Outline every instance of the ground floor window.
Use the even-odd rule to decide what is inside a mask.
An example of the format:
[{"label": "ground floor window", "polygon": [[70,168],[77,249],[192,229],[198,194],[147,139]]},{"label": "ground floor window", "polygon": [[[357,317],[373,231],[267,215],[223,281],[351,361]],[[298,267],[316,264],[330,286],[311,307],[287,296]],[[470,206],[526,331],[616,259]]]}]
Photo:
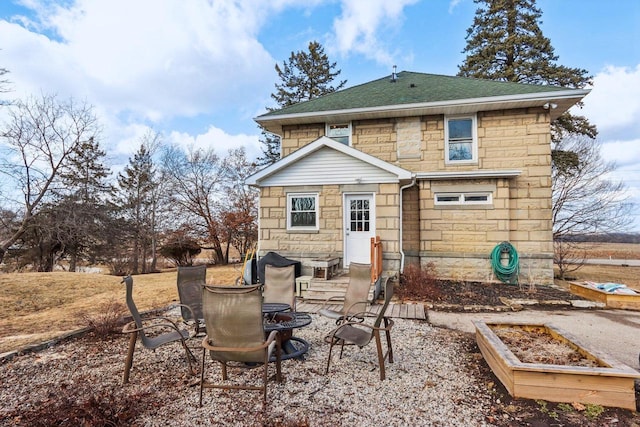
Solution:
[{"label": "ground floor window", "polygon": [[490,192],[466,192],[462,193],[435,193],[434,200],[436,205],[467,205],[482,204],[484,205],[492,203],[492,196]]},{"label": "ground floor window", "polygon": [[287,230],[318,230],[318,193],[291,193],[287,195]]}]

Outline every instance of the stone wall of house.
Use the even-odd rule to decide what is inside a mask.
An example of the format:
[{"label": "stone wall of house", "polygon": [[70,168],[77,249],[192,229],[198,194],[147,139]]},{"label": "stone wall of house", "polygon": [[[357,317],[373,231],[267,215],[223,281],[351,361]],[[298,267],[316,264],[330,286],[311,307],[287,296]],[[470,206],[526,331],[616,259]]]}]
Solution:
[{"label": "stone wall of house", "polygon": [[413,186],[403,191],[403,232],[402,236],[403,244],[403,251],[415,254],[420,250],[420,195],[418,186]]},{"label": "stone wall of house", "polygon": [[283,129],[282,142],[282,153],[283,157],[288,155],[300,148],[312,142],[325,134],[325,126],[323,122],[319,124],[313,124],[290,126],[285,126]]},{"label": "stone wall of house", "polygon": [[[343,236],[343,193],[354,193],[358,192],[375,193],[376,225],[376,235],[380,236],[383,246],[383,267],[385,271],[395,272],[399,271],[399,188],[397,184],[361,185],[326,185],[298,187],[261,187],[259,216],[260,224],[260,257],[271,250],[286,257],[302,261],[304,271],[310,275],[310,268],[305,267],[305,262],[315,258],[331,256],[342,259],[344,243]],[[318,231],[309,232],[303,231],[286,231],[287,192],[318,192],[320,213]]]},{"label": "stone wall of house", "polygon": [[[439,273],[445,277],[485,280],[492,275],[488,257],[493,247],[503,241],[510,241],[518,251],[521,261],[521,280],[549,283],[553,282],[551,198],[551,151],[548,113],[540,108],[482,112],[477,114],[478,164],[466,165],[445,165],[444,116],[440,115],[391,119],[361,120],[352,122],[352,146],[366,153],[411,171],[428,173],[440,171],[455,172],[483,170],[520,170],[519,177],[476,180],[423,180],[415,187],[404,192],[403,219],[404,223],[403,250],[408,256],[407,262],[435,262]],[[381,235],[387,260],[385,268],[392,269],[400,265],[398,240],[399,214],[398,185],[381,187],[377,197],[377,232]],[[284,218],[287,203],[285,198],[281,203],[282,224],[279,231],[262,228],[262,250],[269,246],[282,250],[284,246],[307,251],[311,249],[338,252],[342,251],[341,231],[313,237],[308,243],[294,235],[286,237]],[[492,191],[492,205],[487,207],[464,206],[456,208],[434,205],[434,191]],[[284,129],[283,153],[287,154],[311,142],[324,134],[324,124],[288,127]],[[340,215],[336,230],[341,230],[341,210],[331,215]],[[263,205],[262,221],[270,219]]]}]

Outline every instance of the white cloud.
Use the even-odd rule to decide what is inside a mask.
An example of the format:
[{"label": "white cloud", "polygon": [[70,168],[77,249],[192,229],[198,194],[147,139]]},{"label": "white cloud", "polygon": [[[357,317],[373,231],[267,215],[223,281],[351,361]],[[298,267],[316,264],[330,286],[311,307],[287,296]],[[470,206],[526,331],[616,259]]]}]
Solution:
[{"label": "white cloud", "polygon": [[393,65],[393,54],[381,39],[380,32],[384,30],[393,32],[401,24],[404,8],[417,2],[419,0],[370,0],[366,2],[358,0],[343,0],[342,7],[342,15],[334,20],[335,42],[335,49],[344,54],[355,52],[384,65]]},{"label": "white cloud", "polygon": [[636,165],[636,176],[640,177],[640,138],[622,141],[608,141],[602,145],[601,154],[605,160],[614,162],[620,167],[632,165]]},{"label": "white cloud", "polygon": [[448,11],[450,14],[454,12],[453,11],[460,2],[462,0],[450,0],[449,8]]},{"label": "white cloud", "polygon": [[579,114],[583,114],[596,124],[602,133],[619,134],[621,130],[628,128],[636,129],[636,136],[640,130],[640,63],[636,68],[608,66],[594,76],[594,83],[592,91],[584,100],[584,109],[576,111]]},{"label": "white cloud", "polygon": [[[2,46],[12,63],[4,63],[12,72],[19,97],[30,92],[63,92],[102,104],[114,114],[123,114],[155,122],[178,116],[193,116],[206,112],[228,109],[247,99],[252,99],[259,90],[272,86],[272,76],[264,70],[272,70],[274,61],[258,40],[256,33],[268,15],[258,2],[155,0],[109,0],[77,0],[68,7],[50,7],[48,2],[32,2],[41,22],[25,26],[0,20],[0,38],[13,41],[7,46]],[[57,35],[54,39],[30,30],[34,28]],[[284,1],[267,8],[284,7]]]},{"label": "white cloud", "polygon": [[259,135],[249,135],[243,134],[229,135],[224,130],[211,126],[206,133],[195,136],[179,132],[171,132],[168,137],[168,141],[183,148],[205,149],[214,148],[217,154],[222,157],[226,155],[227,151],[231,149],[243,147],[247,150],[247,157],[252,158],[261,154],[259,140],[258,142]]}]

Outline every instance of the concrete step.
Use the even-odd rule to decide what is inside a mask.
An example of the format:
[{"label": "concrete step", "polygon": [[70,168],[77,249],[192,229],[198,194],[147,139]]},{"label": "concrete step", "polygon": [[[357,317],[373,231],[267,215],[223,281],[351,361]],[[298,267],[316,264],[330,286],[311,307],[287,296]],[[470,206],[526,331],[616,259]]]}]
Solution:
[{"label": "concrete step", "polygon": [[[344,297],[349,283],[349,276],[342,276],[330,280],[314,279],[316,278],[310,280],[308,288],[301,292],[301,296],[304,300],[315,301],[324,301],[332,297]],[[369,299],[372,300],[374,292],[374,287],[372,286],[369,293]]]}]

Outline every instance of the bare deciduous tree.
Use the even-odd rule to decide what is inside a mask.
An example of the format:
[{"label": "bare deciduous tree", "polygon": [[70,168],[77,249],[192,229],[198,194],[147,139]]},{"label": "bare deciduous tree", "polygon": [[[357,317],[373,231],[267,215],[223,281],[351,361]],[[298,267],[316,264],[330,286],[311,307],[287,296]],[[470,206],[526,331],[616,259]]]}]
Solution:
[{"label": "bare deciduous tree", "polygon": [[[5,188],[2,194],[10,205],[19,206],[21,219],[19,225],[13,229],[0,233],[3,237],[0,243],[0,261],[1,263],[7,250],[25,233],[41,206],[50,196],[69,157],[81,143],[97,136],[99,129],[97,120],[93,112],[93,107],[85,103],[76,104],[73,100],[61,101],[54,95],[43,95],[38,98],[32,97],[24,101],[18,101],[10,109],[8,122],[4,125],[0,135],[3,141],[0,172],[7,177],[6,183],[14,188]],[[21,192],[21,199],[17,198]]]},{"label": "bare deciduous tree", "polygon": [[163,159],[164,172],[168,178],[168,192],[171,196],[171,205],[175,207],[174,216],[179,216],[182,220],[176,227],[186,226],[190,229],[199,228],[206,242],[214,252],[217,262],[229,263],[229,250],[232,246],[241,252],[245,251],[254,243],[257,236],[257,196],[255,192],[244,185],[244,180],[255,171],[256,166],[247,160],[245,150],[241,149],[230,150],[224,159],[220,159],[213,149],[199,150],[190,149],[185,152],[173,146],[165,152]]},{"label": "bare deciduous tree", "polygon": [[177,225],[187,224],[192,220],[191,226],[199,227],[204,231],[218,261],[224,261],[224,254],[222,240],[222,227],[219,214],[219,207],[224,193],[222,184],[224,179],[225,173],[224,165],[213,149],[195,149],[191,147],[185,152],[177,147],[169,147],[163,154],[162,162],[164,174],[167,180],[168,192],[171,196],[170,203],[175,206],[174,215],[181,217],[183,222]]},{"label": "bare deciduous tree", "polygon": [[585,136],[575,136],[564,139],[555,145],[552,169],[552,193],[553,237],[555,249],[554,262],[559,266],[561,279],[568,272],[579,268],[584,262],[584,253],[580,251],[573,241],[573,237],[587,234],[610,233],[624,230],[629,221],[631,204],[627,202],[626,186],[621,182],[612,181],[608,176],[616,167],[614,163],[605,161],[601,156],[601,147],[600,143]]}]

